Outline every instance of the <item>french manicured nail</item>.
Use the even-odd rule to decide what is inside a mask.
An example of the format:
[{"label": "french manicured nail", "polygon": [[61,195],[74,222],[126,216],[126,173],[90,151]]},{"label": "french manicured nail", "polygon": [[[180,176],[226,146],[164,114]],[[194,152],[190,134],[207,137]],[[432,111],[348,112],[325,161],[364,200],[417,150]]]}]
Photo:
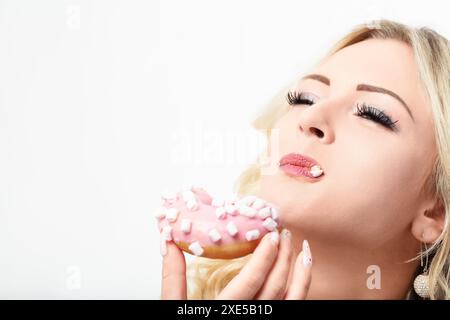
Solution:
[{"label": "french manicured nail", "polygon": [[274,245],[278,245],[279,241],[279,236],[280,238],[278,231],[274,231],[270,233],[270,239]]},{"label": "french manicured nail", "polygon": [[281,236],[284,238],[290,238],[291,236],[291,234],[289,230],[287,229],[283,229],[281,233]]},{"label": "french manicured nail", "polygon": [[306,268],[307,267],[312,265],[312,257],[311,252],[308,241],[304,239],[302,247],[303,255],[303,264]]}]

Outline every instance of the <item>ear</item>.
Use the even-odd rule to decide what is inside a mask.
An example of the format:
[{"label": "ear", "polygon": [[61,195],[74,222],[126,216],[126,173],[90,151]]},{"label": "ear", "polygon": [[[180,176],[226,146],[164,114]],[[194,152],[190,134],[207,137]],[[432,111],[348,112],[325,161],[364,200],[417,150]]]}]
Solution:
[{"label": "ear", "polygon": [[439,237],[444,229],[445,217],[445,212],[443,202],[439,199],[435,199],[426,204],[425,206],[417,215],[414,219],[412,223],[412,227],[411,231],[414,237],[420,242],[428,243],[432,243],[436,241]]}]

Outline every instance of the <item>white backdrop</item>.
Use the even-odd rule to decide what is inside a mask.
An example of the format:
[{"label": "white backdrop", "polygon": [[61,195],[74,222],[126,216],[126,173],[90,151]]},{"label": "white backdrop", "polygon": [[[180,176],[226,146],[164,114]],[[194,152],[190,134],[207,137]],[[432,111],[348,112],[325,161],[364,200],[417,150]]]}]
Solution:
[{"label": "white backdrop", "polygon": [[159,299],[161,258],[152,211],[159,205],[159,197],[164,188],[175,189],[186,183],[202,185],[214,195],[228,196],[238,175],[263,147],[261,136],[250,128],[250,122],[280,88],[312,66],[337,39],[357,24],[383,17],[418,26],[426,24],[449,38],[450,30],[446,1],[210,1],[141,1],[81,0],[27,1],[12,0],[0,2],[0,298],[77,299]]}]

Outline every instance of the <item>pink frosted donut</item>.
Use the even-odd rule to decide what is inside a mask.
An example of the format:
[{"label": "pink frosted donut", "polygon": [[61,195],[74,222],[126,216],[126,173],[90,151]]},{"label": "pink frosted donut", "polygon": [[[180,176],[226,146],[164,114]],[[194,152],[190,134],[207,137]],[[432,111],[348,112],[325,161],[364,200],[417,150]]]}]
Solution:
[{"label": "pink frosted donut", "polygon": [[271,204],[255,196],[246,196],[239,199],[224,201],[212,199],[210,195],[200,187],[190,187],[178,193],[163,195],[163,206],[156,211],[155,215],[158,221],[158,227],[162,240],[161,245],[165,246],[167,241],[173,241],[180,249],[191,254],[208,258],[227,259],[241,257],[254,251],[260,240],[265,234],[278,229],[278,210]]}]

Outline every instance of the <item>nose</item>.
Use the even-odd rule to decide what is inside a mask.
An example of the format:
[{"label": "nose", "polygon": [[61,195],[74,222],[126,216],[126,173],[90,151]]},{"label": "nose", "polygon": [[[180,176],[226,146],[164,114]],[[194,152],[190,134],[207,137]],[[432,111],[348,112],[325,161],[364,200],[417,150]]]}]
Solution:
[{"label": "nose", "polygon": [[320,138],[323,138],[325,134],[324,133],[321,129],[314,127],[310,127],[309,130],[313,135],[315,135]]},{"label": "nose", "polygon": [[314,106],[309,109],[305,109],[301,114],[298,123],[298,128],[299,132],[308,137],[313,138],[317,138],[320,142],[325,143],[331,143],[334,139],[334,133],[330,125],[329,113],[327,114],[325,109],[318,106]]}]

